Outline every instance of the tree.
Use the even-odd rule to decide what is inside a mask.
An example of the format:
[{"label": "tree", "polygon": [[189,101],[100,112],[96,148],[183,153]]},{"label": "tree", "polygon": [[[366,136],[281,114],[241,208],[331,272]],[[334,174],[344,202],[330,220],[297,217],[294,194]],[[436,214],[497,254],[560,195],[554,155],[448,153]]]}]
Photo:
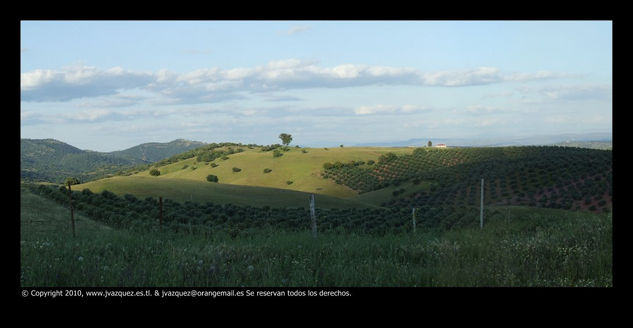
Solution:
[{"label": "tree", "polygon": [[288,145],[289,145],[292,140],[292,136],[289,134],[283,133],[279,135],[279,137],[282,141],[283,144],[287,146]]},{"label": "tree", "polygon": [[432,142],[429,140],[427,144],[427,147],[432,147]]},{"label": "tree", "polygon": [[218,177],[215,175],[208,175],[206,179],[208,180],[206,181],[212,182],[216,182],[217,184],[218,180]]},{"label": "tree", "polygon": [[158,176],[160,175],[160,171],[156,169],[151,169],[153,170],[150,170],[149,174],[153,176]]},{"label": "tree", "polygon": [[68,192],[70,211],[71,216],[72,234],[74,238],[75,236],[75,227],[74,212],[72,204],[72,194],[71,185],[78,184],[80,183],[79,179],[78,179],[74,177],[70,177],[65,179],[65,184],[68,188]]},{"label": "tree", "polygon": [[80,184],[81,183],[78,178],[74,177],[67,177],[64,184],[69,187],[70,190],[70,185]]}]

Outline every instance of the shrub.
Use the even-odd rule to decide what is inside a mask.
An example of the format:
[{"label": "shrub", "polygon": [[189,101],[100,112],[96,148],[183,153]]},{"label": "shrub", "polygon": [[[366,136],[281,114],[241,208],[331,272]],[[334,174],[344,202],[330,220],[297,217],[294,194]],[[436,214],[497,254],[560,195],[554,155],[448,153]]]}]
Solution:
[{"label": "shrub", "polygon": [[212,182],[218,182],[218,177],[215,175],[209,175],[206,177],[207,181]]},{"label": "shrub", "polygon": [[327,162],[323,164],[323,168],[326,170],[333,168],[334,165],[332,163],[328,162]]},{"label": "shrub", "polygon": [[233,172],[239,172],[242,170],[240,168],[234,167],[232,169]]},{"label": "shrub", "polygon": [[220,166],[216,163],[211,163],[211,165],[210,163],[211,167],[216,168],[214,167]]},{"label": "shrub", "polygon": [[160,175],[160,171],[156,169],[151,169],[153,170],[150,170],[149,174],[153,176],[158,176]]},{"label": "shrub", "polygon": [[272,170],[273,169],[265,168],[263,171],[263,173],[270,173]]},{"label": "shrub", "polygon": [[294,182],[289,180],[285,182],[288,183],[286,184],[290,185]]},{"label": "shrub", "polygon": [[273,157],[280,157],[284,155],[277,149],[276,148],[273,152]]},{"label": "shrub", "polygon": [[228,156],[224,156],[220,158],[223,160],[227,160],[230,158]]},{"label": "shrub", "polygon": [[302,149],[302,153],[308,153],[308,151],[304,149]]},{"label": "shrub", "polygon": [[279,144],[272,144],[274,145],[264,146],[260,149],[263,151],[270,151],[280,147],[282,146]]}]

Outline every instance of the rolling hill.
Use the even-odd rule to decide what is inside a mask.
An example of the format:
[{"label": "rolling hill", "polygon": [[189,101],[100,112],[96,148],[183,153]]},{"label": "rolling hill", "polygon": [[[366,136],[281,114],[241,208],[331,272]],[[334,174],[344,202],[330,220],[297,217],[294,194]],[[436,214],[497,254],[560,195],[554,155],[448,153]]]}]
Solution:
[{"label": "rolling hill", "polygon": [[179,139],[168,143],[151,143],[139,145],[122,151],[108,152],[98,152],[80,149],[55,139],[21,139],[21,179],[25,181],[32,181],[62,183],[66,177],[74,176],[83,181],[93,180],[138,165],[146,164],[204,145],[204,143]]},{"label": "rolling hill", "polygon": [[[216,147],[206,146],[177,156],[173,163],[169,160],[155,163],[152,167],[135,174],[91,181],[75,186],[75,190],[89,189],[94,192],[108,190],[120,195],[128,193],[143,197],[164,197],[179,201],[190,200],[204,202],[208,201],[256,206],[279,206],[302,207],[307,206],[307,196],[312,193],[318,195],[319,206],[337,208],[376,207],[376,203],[369,203],[348,199],[355,196],[356,192],[345,186],[320,176],[323,164],[328,161],[361,160],[377,159],[380,155],[394,151],[402,154],[412,152],[409,148],[394,149],[390,148],[357,148],[307,149],[288,147],[286,151],[281,151],[282,156],[274,157],[274,151],[266,151],[260,146],[229,146],[222,144]],[[215,152],[225,154],[206,162],[204,155]],[[218,177],[219,183],[208,182],[206,178],[211,174]],[[150,168],[157,168],[160,172],[160,176],[150,176]],[[239,168],[240,172],[234,172],[232,168]],[[265,174],[264,169],[272,170]]]},{"label": "rolling hill", "polygon": [[[358,204],[391,208],[442,208],[451,211],[479,207],[481,177],[485,179],[484,198],[487,206],[515,205],[582,210],[597,212],[609,211],[612,205],[612,152],[608,150],[545,146],[465,148],[440,149],[423,147],[417,148],[360,147],[330,148],[282,148],[272,149],[264,147],[217,144],[199,148],[155,164],[150,168],[128,176],[93,181],[77,186],[78,190],[85,188],[95,191],[110,190],[122,195],[126,193],[157,196],[158,190],[179,200],[195,200],[222,199],[222,203],[249,204],[294,206],[294,199],[288,202],[279,201],[280,191],[285,190],[335,197]],[[228,186],[241,186],[247,188],[238,192],[229,191]],[[208,175],[217,176],[219,183],[207,182]],[[150,169],[159,170],[160,176],[150,176]],[[246,187],[262,187],[273,189],[257,190]],[[341,203],[332,207],[346,206]],[[305,199],[303,194],[296,199]]]}]

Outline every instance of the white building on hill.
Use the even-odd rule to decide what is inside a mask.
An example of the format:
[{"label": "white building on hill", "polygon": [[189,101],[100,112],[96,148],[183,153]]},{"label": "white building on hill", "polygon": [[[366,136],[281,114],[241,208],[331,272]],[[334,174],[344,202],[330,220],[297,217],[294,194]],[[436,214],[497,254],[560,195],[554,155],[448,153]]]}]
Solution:
[{"label": "white building on hill", "polygon": [[435,147],[438,148],[445,148],[447,147],[446,144],[440,143],[441,144],[436,144]]}]

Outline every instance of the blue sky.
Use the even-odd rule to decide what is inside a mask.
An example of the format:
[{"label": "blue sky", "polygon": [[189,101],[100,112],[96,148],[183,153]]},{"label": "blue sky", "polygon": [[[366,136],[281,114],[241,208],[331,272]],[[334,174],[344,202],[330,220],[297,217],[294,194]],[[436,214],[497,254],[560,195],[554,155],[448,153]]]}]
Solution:
[{"label": "blue sky", "polygon": [[500,138],[567,133],[612,132],[612,25],[610,21],[22,21],[21,26],[21,138],[54,138],[86,150],[108,151],[124,149],[145,142],[165,142],[180,138],[209,142],[278,143],[281,132],[293,134],[293,145],[322,146],[428,138]]}]

